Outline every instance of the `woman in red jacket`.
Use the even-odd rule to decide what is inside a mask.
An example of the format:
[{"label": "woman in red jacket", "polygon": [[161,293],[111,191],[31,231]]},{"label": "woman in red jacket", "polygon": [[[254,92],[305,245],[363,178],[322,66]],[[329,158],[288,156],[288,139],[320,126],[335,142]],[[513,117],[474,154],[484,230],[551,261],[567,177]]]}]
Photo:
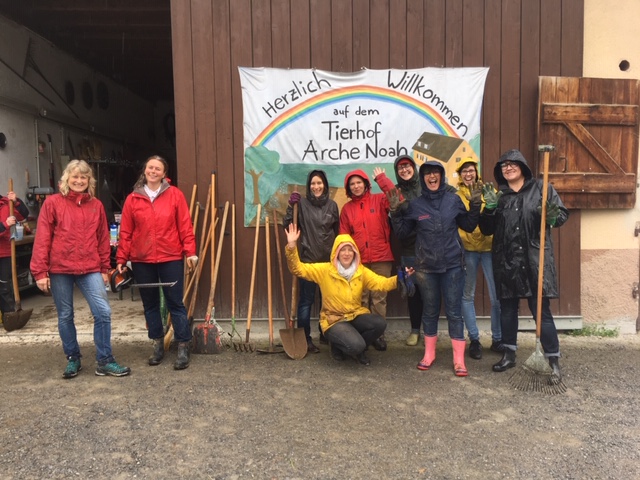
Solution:
[{"label": "woman in red jacket", "polygon": [[109,229],[103,204],[95,197],[96,181],[90,166],[84,160],[72,160],[65,169],[59,183],[60,193],[49,196],[43,204],[37,221],[37,234],[34,242],[30,268],[38,287],[45,293],[51,293],[57,310],[59,332],[68,361],[63,377],[67,379],[75,377],[81,369],[81,357],[74,321],[73,297],[74,283],[78,287],[87,301],[94,319],[94,339],[97,363],[96,375],[126,376],[131,370],[116,363],[111,351],[111,311],[105,288],[109,280],[107,273],[110,267]]},{"label": "woman in red jacket", "polygon": [[[187,257],[188,269],[193,270],[197,264],[198,258],[195,253],[196,245],[188,206],[184,195],[178,188],[171,186],[166,178],[168,167],[166,160],[159,156],[151,156],[146,161],[141,175],[134,187],[134,191],[126,198],[121,219],[117,256],[117,269],[121,271],[129,260],[137,283],[176,282],[172,287],[162,287],[170,314],[178,347],[178,357],[174,364],[176,371],[189,367],[190,356],[189,348],[192,335],[183,301],[184,258]],[[154,350],[148,361],[149,365],[159,365],[164,357],[164,331],[160,309],[160,291],[155,288],[140,289],[149,336],[154,342]]]},{"label": "woman in red jacket", "polygon": [[[391,249],[390,238],[389,203],[385,193],[371,194],[371,182],[365,172],[361,170],[354,170],[347,174],[344,181],[346,193],[350,200],[343,206],[340,216],[340,234],[349,234],[353,238],[360,253],[362,264],[379,275],[390,277],[394,259]],[[368,291],[364,290],[362,300],[362,304],[374,313],[386,319],[387,291]],[[394,188],[393,183],[384,175],[379,175],[385,171],[377,167],[374,171],[375,181],[384,180],[380,187],[385,192]],[[373,343],[374,348],[381,351],[386,350],[386,342],[383,335]]]}]

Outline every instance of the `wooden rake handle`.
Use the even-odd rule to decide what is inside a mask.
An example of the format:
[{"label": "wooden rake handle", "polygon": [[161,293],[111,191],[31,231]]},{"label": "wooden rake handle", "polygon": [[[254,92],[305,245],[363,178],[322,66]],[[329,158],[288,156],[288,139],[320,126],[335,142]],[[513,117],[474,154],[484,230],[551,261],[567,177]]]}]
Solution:
[{"label": "wooden rake handle", "polygon": [[245,342],[249,343],[250,332],[252,311],[256,272],[258,251],[261,208],[261,204],[257,204],[256,223],[256,229],[254,243],[254,247],[252,268],[250,286],[247,320],[246,327],[246,338]]},{"label": "wooden rake handle", "polygon": [[548,186],[549,152],[555,148],[547,145],[545,146],[539,146],[539,151],[543,151],[543,179],[541,205],[540,246],[539,255],[537,295],[536,326],[536,337],[539,339],[541,335],[542,311],[543,287],[546,234],[546,218],[547,206]]}]

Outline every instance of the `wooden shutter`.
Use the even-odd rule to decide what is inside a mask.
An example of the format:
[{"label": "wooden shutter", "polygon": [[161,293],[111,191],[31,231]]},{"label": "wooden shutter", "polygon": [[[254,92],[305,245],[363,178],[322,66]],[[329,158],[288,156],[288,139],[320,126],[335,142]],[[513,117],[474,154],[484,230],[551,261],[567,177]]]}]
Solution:
[{"label": "wooden shutter", "polygon": [[549,181],[561,195],[566,208],[600,209],[605,208],[635,208],[638,159],[639,80],[562,77],[539,77],[538,127],[538,144],[550,144],[556,146],[550,157]]}]

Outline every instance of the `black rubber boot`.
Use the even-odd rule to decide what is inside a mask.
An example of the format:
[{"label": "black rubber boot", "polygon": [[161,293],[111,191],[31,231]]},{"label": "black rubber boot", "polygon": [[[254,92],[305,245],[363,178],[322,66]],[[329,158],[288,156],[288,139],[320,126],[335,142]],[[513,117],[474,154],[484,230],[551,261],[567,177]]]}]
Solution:
[{"label": "black rubber boot", "polygon": [[176,360],[174,364],[174,370],[180,370],[185,369],[189,366],[190,358],[190,347],[188,342],[182,342],[178,344],[178,355]]},{"label": "black rubber boot", "polygon": [[550,379],[550,383],[555,384],[559,384],[562,379],[562,375],[561,370],[559,364],[559,357],[553,356],[548,358],[549,364],[552,368],[553,372]]},{"label": "black rubber boot", "polygon": [[494,372],[503,372],[507,370],[516,366],[516,352],[510,349],[506,349],[503,354],[502,359],[498,363],[494,364],[492,368]]},{"label": "black rubber boot", "polygon": [[164,337],[159,339],[153,339],[154,349],[152,354],[148,360],[148,365],[153,366],[159,365],[162,361],[164,357]]}]

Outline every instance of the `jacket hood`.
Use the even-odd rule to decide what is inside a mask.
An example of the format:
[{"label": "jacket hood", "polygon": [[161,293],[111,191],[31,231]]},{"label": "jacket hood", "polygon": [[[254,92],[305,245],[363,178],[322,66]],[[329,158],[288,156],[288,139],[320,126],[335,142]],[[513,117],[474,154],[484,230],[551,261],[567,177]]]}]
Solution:
[{"label": "jacket hood", "polygon": [[473,158],[470,157],[461,162],[460,166],[456,170],[459,177],[458,186],[465,185],[461,174],[461,170],[472,164],[475,168],[476,172],[476,181],[481,181],[482,179],[479,168],[479,162]]},{"label": "jacket hood", "polygon": [[[312,170],[308,175],[306,184],[307,190],[307,198],[312,204],[316,206],[320,206],[325,204],[329,196],[329,187],[326,175],[323,170]],[[310,186],[312,178],[316,176],[321,178],[324,185],[324,189],[322,194],[318,197],[315,197],[311,191]]]},{"label": "jacket hood", "polygon": [[352,194],[349,187],[349,182],[352,176],[358,176],[362,178],[365,184],[365,193],[369,192],[371,188],[371,184],[368,175],[362,170],[358,169],[350,172],[345,176],[345,180],[344,182],[346,193],[349,198],[353,198]]},{"label": "jacket hood", "polygon": [[420,183],[423,193],[426,192],[434,193],[428,189],[424,180],[425,173],[428,167],[436,167],[440,170],[441,176],[441,180],[440,185],[437,191],[440,191],[444,189],[446,184],[446,174],[444,166],[440,162],[433,160],[429,160],[421,165],[419,171],[419,177]]},{"label": "jacket hood", "polygon": [[354,261],[358,267],[360,264],[360,253],[353,239],[350,235],[346,234],[340,234],[335,238],[332,249],[331,254],[331,262],[333,266],[337,269],[338,263],[338,253],[343,246],[347,245],[351,245],[355,253]]},{"label": "jacket hood", "polygon": [[521,152],[515,148],[504,153],[494,167],[494,177],[498,185],[506,186],[508,183],[505,179],[502,173],[501,164],[506,161],[519,162],[524,178],[527,180],[532,178],[532,173],[525,158]]},{"label": "jacket hood", "polygon": [[[398,185],[407,185],[418,182],[419,178],[418,171],[415,161],[410,156],[406,155],[402,155],[397,158],[394,163],[394,169],[396,180]],[[411,179],[407,180],[402,179],[399,175],[397,169],[400,162],[408,161],[412,164],[414,173]]]}]

